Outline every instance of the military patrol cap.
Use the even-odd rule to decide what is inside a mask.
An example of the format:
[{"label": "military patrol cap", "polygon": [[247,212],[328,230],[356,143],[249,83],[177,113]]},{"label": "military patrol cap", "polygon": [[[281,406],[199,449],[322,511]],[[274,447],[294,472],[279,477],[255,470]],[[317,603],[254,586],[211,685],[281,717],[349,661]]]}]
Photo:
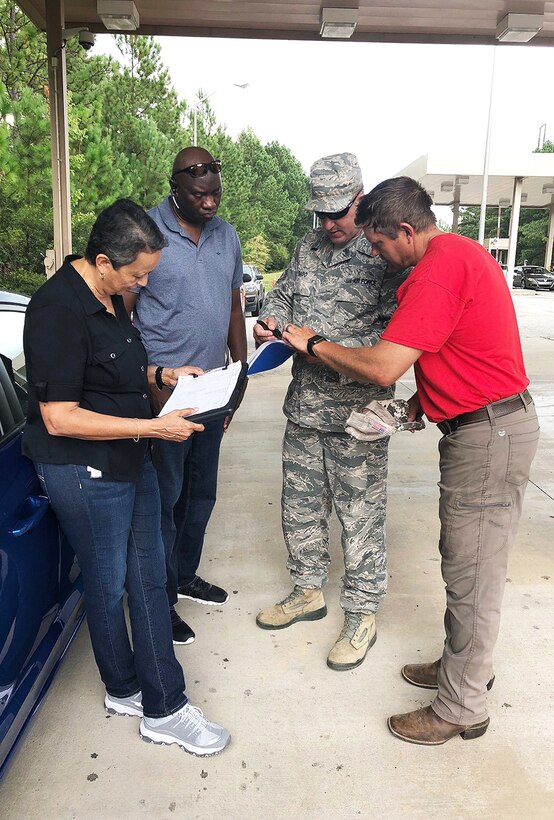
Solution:
[{"label": "military patrol cap", "polygon": [[324,157],[315,161],[310,170],[311,188],[311,198],[304,208],[309,211],[318,211],[328,213],[336,213],[346,208],[363,188],[361,172],[356,156],[350,153],[342,153]]}]

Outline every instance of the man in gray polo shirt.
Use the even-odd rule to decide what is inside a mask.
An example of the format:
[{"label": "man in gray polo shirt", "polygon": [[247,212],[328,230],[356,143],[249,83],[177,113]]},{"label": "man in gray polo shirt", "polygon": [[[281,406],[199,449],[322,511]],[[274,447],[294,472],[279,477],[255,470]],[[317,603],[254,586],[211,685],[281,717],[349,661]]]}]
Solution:
[{"label": "man in gray polo shirt", "polygon": [[[240,296],[242,280],[242,257],[239,239],[233,226],[216,216],[222,193],[220,170],[222,165],[203,148],[189,147],[179,152],[175,159],[170,180],[171,195],[149,213],[169,241],[146,286],[125,298],[128,308],[132,310],[150,361],[166,367],[189,364],[206,369],[224,366],[228,347],[233,361],[246,360],[246,335]],[[162,532],[166,553],[168,597],[171,609],[174,643],[191,643],[195,634],[173,609],[178,598],[187,598],[207,605],[221,605],[229,599],[225,590],[206,582],[197,575],[206,527],[216,500],[219,451],[224,428],[222,420],[206,423],[204,432],[192,436],[185,442],[164,442],[154,448],[154,461],[157,467],[162,505]],[[164,371],[160,366],[156,378],[161,406],[164,396]]]}]

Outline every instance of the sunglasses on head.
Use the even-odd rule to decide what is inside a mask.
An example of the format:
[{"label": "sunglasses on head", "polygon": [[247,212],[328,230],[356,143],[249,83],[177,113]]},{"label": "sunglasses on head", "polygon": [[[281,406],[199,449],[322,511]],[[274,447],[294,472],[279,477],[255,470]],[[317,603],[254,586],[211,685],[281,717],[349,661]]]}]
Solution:
[{"label": "sunglasses on head", "polygon": [[179,170],[173,172],[173,177],[177,175],[185,172],[192,177],[196,178],[205,176],[209,170],[211,173],[218,174],[220,173],[222,164],[220,160],[215,160],[205,163],[196,163]]},{"label": "sunglasses on head", "polygon": [[345,217],[356,200],[360,192],[360,190],[356,195],[346,207],[340,211],[332,213],[316,211],[315,214],[317,218],[321,221],[328,219],[331,221],[337,221]]}]

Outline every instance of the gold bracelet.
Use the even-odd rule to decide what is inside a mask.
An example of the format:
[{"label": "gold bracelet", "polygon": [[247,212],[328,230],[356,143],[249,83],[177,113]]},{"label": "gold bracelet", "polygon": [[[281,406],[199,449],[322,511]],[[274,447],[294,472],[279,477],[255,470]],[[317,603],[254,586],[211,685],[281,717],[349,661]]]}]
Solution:
[{"label": "gold bracelet", "polygon": [[136,437],[133,438],[133,441],[137,443],[140,441],[140,423],[138,418],[136,418],[137,426],[137,433]]}]

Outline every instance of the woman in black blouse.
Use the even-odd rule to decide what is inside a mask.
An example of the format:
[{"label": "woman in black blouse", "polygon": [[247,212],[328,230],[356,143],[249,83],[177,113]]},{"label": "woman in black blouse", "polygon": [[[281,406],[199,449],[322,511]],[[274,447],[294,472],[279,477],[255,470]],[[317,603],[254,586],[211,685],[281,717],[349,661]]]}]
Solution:
[{"label": "woman in black blouse", "polygon": [[[147,394],[157,368],[148,365],[145,350],[124,309],[122,293],[146,283],[166,242],[158,227],[139,206],[129,200],[119,200],[100,214],[92,230],[84,257],[69,256],[57,273],[36,292],[27,308],[24,342],[29,388],[29,409],[22,450],[32,461],[62,528],[76,552],[83,575],[88,623],[95,658],[106,689],[105,708],[112,713],[141,716],[140,735],[147,742],[176,743],[189,752],[202,755],[218,753],[230,742],[227,730],[205,719],[200,710],[188,704],[182,670],[175,657],[165,583],[165,560],[160,528],[160,505],[156,474],[150,458],[148,438],[181,441],[204,428],[185,419],[194,409],[176,410],[160,418],[152,418]],[[202,372],[197,368],[184,367],[176,369],[164,368],[160,377],[167,386],[174,386],[180,374]],[[127,590],[133,647],[129,641],[123,605],[123,591]]]}]

